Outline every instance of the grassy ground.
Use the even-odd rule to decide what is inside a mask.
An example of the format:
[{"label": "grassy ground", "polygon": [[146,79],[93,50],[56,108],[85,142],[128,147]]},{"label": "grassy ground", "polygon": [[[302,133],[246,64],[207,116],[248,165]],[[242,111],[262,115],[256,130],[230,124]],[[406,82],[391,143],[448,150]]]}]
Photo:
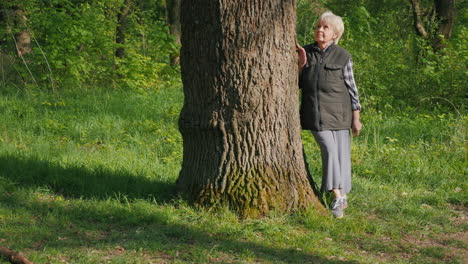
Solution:
[{"label": "grassy ground", "polygon": [[[182,148],[176,122],[182,102],[181,88],[169,88],[154,92],[143,93],[111,92],[63,93],[56,95],[39,92],[4,92],[0,96],[0,244],[19,251],[35,263],[339,263],[467,263],[467,224],[466,145],[465,141],[467,116],[412,113],[386,116],[368,111],[363,113],[364,130],[362,136],[353,140],[353,188],[345,218],[338,220],[316,214],[313,210],[293,215],[272,214],[262,219],[241,220],[226,209],[202,210],[192,208],[174,196],[174,183],[180,168]],[[311,172],[320,182],[320,161],[318,148],[309,133],[304,132],[303,137]]]}]

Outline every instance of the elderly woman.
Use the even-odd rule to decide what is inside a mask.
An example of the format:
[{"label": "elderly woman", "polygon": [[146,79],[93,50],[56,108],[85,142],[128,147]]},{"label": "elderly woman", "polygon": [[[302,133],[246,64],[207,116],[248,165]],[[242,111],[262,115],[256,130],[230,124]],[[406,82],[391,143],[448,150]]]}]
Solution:
[{"label": "elderly woman", "polygon": [[334,199],[330,212],[337,218],[343,217],[343,211],[347,206],[347,194],[351,189],[351,150],[350,127],[354,136],[358,136],[362,126],[359,119],[361,107],[353,75],[353,66],[350,54],[344,49],[336,45],[344,31],[344,24],[342,18],[330,12],[326,12],[320,16],[315,31],[315,43],[303,47],[297,46],[298,50],[300,77],[299,85],[302,90],[302,99],[300,111],[302,128],[312,131],[313,135],[321,150],[322,160],[322,191],[326,190],[333,193]]}]

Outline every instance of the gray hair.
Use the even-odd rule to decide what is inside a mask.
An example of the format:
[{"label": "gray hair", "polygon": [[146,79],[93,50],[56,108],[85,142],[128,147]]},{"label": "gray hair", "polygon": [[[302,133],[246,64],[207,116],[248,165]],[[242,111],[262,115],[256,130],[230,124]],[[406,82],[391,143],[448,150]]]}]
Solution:
[{"label": "gray hair", "polygon": [[344,31],[344,23],[341,17],[334,14],[330,11],[327,11],[321,15],[318,21],[318,23],[322,22],[322,21],[327,23],[332,26],[332,27],[337,35],[337,38],[333,40],[335,44],[339,44],[338,43]]}]

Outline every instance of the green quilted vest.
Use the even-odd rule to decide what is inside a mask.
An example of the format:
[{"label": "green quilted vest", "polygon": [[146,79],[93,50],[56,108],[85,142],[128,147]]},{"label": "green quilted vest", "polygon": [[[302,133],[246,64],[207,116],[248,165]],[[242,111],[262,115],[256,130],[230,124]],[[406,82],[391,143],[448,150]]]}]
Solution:
[{"label": "green quilted vest", "polygon": [[343,130],[350,129],[352,121],[352,117],[351,98],[344,81],[343,73],[343,69],[350,58],[350,54],[344,49],[333,44],[327,48],[324,52],[320,51],[315,45],[311,44],[304,47],[307,55],[307,62],[302,71],[299,80],[299,85],[302,90],[301,106],[300,111],[302,129],[317,131],[330,130]]}]

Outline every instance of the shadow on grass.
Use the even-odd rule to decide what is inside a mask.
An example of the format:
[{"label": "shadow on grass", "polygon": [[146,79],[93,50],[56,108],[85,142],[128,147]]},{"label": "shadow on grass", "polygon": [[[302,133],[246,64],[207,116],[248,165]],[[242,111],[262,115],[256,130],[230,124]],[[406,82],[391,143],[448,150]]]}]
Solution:
[{"label": "shadow on grass", "polygon": [[[22,216],[24,223],[35,223],[28,228],[15,228],[6,230],[6,244],[19,249],[29,248],[38,252],[36,261],[41,262],[43,257],[48,255],[47,250],[63,252],[62,256],[81,248],[94,248],[94,252],[103,254],[117,247],[123,247],[133,258],[142,250],[153,258],[152,263],[183,262],[240,262],[244,259],[255,262],[318,263],[357,263],[353,261],[331,260],[293,248],[279,248],[249,241],[242,236],[242,232],[214,231],[209,227],[174,221],[174,212],[163,206],[145,202],[141,207],[137,204],[121,204],[109,201],[109,195],[119,193],[130,198],[146,198],[152,194],[157,202],[170,200],[174,191],[174,184],[149,180],[141,176],[120,172],[110,172],[103,169],[93,171],[77,167],[66,168],[49,164],[45,161],[20,159],[10,156],[0,157],[0,177],[25,188],[18,189],[14,186],[12,192],[0,194],[0,203],[10,211],[25,213],[31,217]],[[32,198],[27,195],[20,195],[21,190],[47,185],[54,192],[61,193],[73,198],[80,198],[82,202],[68,204],[52,200]]]},{"label": "shadow on grass", "polygon": [[72,198],[94,198],[98,199],[115,198],[119,197],[129,199],[153,199],[158,202],[165,202],[173,199],[175,192],[175,183],[163,181],[147,178],[143,175],[135,175],[123,170],[119,171],[111,171],[105,168],[95,168],[91,170],[87,168],[75,166],[65,167],[45,161],[36,159],[17,157],[9,155],[0,157],[0,176],[24,187],[45,187],[56,193]]},{"label": "shadow on grass", "polygon": [[[359,262],[334,259],[330,260],[322,256],[296,249],[293,245],[282,248],[278,248],[257,242],[250,242],[244,236],[242,231],[216,230],[207,225],[195,224],[197,220],[195,216],[192,222],[184,223],[174,220],[174,216],[162,207],[155,206],[151,209],[134,207],[127,210],[115,205],[110,204],[105,209],[101,206],[83,204],[63,206],[63,203],[57,203],[41,199],[22,198],[13,194],[0,194],[0,202],[11,210],[27,210],[35,219],[37,228],[32,231],[24,228],[8,236],[7,245],[21,249],[28,248],[41,252],[34,261],[41,262],[43,256],[47,256],[47,261],[66,256],[72,252],[85,252],[94,254],[93,258],[112,259],[121,263],[127,259],[149,261],[148,263],[214,263],[290,263],[355,264]],[[56,256],[49,256],[49,252],[61,252]]]}]

